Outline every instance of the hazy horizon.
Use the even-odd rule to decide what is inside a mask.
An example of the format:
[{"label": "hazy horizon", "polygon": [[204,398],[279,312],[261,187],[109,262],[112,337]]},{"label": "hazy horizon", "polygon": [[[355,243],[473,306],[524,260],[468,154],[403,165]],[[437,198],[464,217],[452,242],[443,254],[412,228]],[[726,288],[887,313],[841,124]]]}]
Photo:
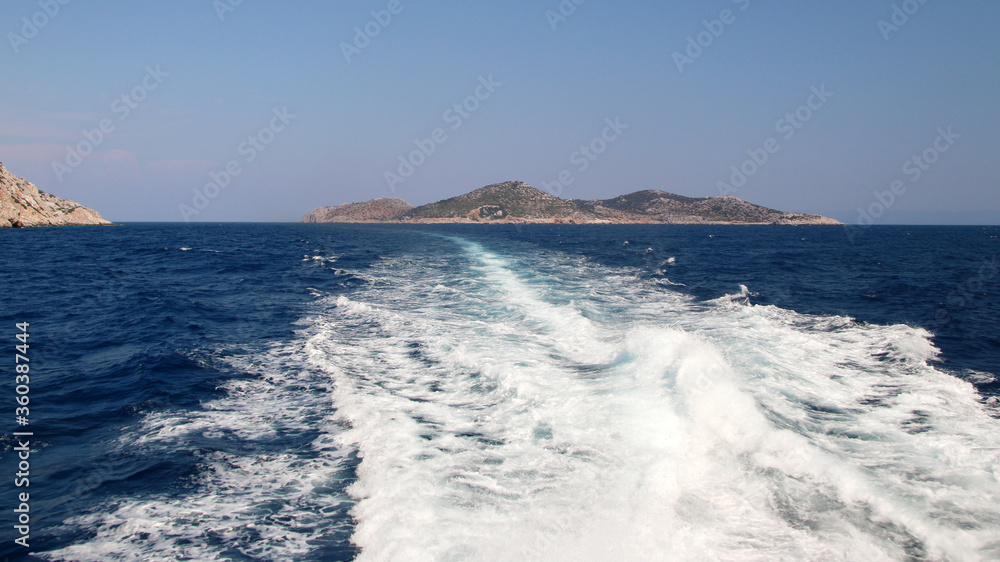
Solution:
[{"label": "hazy horizon", "polygon": [[998,108],[1000,41],[991,28],[1000,6],[912,0],[826,5],[731,0],[665,6],[645,0],[615,4],[578,0],[475,5],[382,0],[335,6],[313,1],[289,5],[221,0],[146,6],[115,0],[96,6],[64,0],[10,1],[3,28],[5,80],[0,98],[0,159],[9,171],[54,194],[94,208],[113,221],[295,222],[315,208],[393,196],[419,206],[503,181],[518,180],[566,199],[601,199],[652,188],[696,198],[729,194],[768,208],[825,215],[854,225],[863,209],[875,224],[1000,224],[1000,173],[991,162],[1000,147]]}]

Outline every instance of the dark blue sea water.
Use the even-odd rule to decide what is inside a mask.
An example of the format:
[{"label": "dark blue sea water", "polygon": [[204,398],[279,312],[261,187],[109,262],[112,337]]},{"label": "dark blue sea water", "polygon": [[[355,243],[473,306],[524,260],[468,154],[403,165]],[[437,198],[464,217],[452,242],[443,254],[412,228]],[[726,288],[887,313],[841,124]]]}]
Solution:
[{"label": "dark blue sea water", "polygon": [[[3,431],[0,467],[0,556],[25,560],[29,551],[14,543],[18,493],[29,492],[31,558],[62,560],[706,560],[951,560],[1000,559],[1000,375],[998,227],[872,227],[852,239],[837,227],[665,226],[458,226],[247,224],[129,224],[117,227],[0,230],[0,352],[7,355],[0,412]],[[19,322],[29,322],[30,410],[28,426],[15,424],[15,357]],[[17,431],[30,431],[30,487],[15,487]]]}]

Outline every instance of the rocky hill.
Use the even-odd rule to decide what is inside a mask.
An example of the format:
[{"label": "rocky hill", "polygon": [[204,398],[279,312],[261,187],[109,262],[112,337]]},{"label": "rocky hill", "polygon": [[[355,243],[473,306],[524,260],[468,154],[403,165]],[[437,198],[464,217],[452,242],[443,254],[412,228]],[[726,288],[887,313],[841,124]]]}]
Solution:
[{"label": "rocky hill", "polygon": [[559,222],[592,222],[598,218],[594,215],[569,202],[532,187],[523,182],[512,181],[479,188],[469,193],[412,209],[399,218],[406,220],[452,220],[476,222],[509,220]]},{"label": "rocky hill", "polygon": [[605,200],[564,200],[518,181],[512,181],[479,188],[466,194],[414,208],[400,199],[378,199],[364,203],[317,209],[304,218],[302,222],[423,222],[468,223],[488,222],[606,224],[610,223],[697,224],[842,224],[835,220],[817,215],[783,212],[752,204],[733,197],[692,198],[655,190],[641,191]]},{"label": "rocky hill", "polygon": [[730,223],[775,224],[841,224],[837,221],[817,215],[784,212],[752,204],[731,196],[704,198],[692,198],[655,190],[645,190],[605,200],[570,200],[576,205],[610,221],[631,223],[640,222],[675,224],[707,224]]},{"label": "rocky hill", "polygon": [[312,223],[351,222],[379,222],[395,220],[414,207],[408,203],[398,198],[380,198],[360,203],[349,203],[337,206],[318,208],[305,216],[301,222]]},{"label": "rocky hill", "polygon": [[0,228],[16,227],[100,225],[112,225],[97,212],[72,201],[62,199],[47,193],[42,192],[32,183],[7,171],[0,162]]}]

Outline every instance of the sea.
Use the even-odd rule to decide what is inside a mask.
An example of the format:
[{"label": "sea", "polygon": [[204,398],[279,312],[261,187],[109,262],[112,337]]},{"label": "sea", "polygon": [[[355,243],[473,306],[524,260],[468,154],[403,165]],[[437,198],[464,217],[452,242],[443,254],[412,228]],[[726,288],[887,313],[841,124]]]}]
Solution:
[{"label": "sea", "polygon": [[1000,227],[869,226],[541,225],[127,224],[117,226],[0,230],[0,427],[0,556],[7,560],[355,560],[368,561],[683,560],[1000,560]]}]

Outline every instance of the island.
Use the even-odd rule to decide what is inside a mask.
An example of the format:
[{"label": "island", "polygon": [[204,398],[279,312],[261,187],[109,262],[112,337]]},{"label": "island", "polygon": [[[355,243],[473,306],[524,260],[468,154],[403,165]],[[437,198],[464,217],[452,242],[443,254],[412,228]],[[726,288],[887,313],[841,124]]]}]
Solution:
[{"label": "island", "polygon": [[510,181],[483,187],[459,196],[417,207],[397,198],[384,198],[315,209],[301,220],[307,223],[459,223],[574,224],[757,224],[780,225],[843,225],[839,221],[819,215],[784,212],[752,204],[732,196],[692,198],[657,190],[640,191],[604,200],[562,199],[519,181]]},{"label": "island", "polygon": [[7,171],[0,162],[0,228],[13,228],[47,226],[113,225],[104,218],[97,211],[41,191],[32,183]]}]

